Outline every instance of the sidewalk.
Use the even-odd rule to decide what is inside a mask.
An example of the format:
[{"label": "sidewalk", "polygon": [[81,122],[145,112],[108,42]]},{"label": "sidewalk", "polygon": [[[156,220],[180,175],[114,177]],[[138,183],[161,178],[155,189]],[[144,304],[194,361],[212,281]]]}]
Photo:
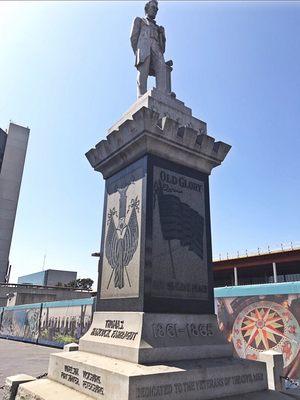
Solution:
[{"label": "sidewalk", "polygon": [[[47,372],[48,367],[49,355],[52,353],[60,352],[60,349],[53,348],[26,343],[3,339],[0,339],[0,386],[4,385],[6,377],[20,373],[25,373],[33,376],[37,376]],[[2,398],[2,394],[0,390],[0,399]]]}]

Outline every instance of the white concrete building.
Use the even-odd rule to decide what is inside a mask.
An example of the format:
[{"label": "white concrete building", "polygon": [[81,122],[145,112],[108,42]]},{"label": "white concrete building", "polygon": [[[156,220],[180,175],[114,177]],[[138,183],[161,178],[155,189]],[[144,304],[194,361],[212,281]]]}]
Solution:
[{"label": "white concrete building", "polygon": [[30,129],[11,123],[10,123],[7,133],[0,128],[0,282],[4,282],[7,280],[9,268],[9,255],[18,201],[26,153]]}]

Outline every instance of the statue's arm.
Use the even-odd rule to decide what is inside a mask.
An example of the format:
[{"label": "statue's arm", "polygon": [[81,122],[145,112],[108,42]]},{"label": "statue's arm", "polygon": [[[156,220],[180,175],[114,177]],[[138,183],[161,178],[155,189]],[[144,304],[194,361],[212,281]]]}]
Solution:
[{"label": "statue's arm", "polygon": [[159,27],[160,37],[160,46],[163,53],[165,53],[166,45],[166,41],[165,30],[163,26],[161,26]]},{"label": "statue's arm", "polygon": [[131,45],[134,52],[135,53],[136,53],[138,41],[140,33],[141,27],[141,18],[137,17],[136,17],[133,22],[130,37]]}]

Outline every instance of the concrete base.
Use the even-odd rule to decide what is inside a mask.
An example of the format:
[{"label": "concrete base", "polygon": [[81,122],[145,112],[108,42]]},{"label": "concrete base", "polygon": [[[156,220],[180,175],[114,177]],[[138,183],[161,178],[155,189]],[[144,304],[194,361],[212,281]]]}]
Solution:
[{"label": "concrete base", "polygon": [[[40,380],[20,385],[16,400],[66,400],[70,399],[75,400],[91,400],[94,398],[87,395],[65,386],[61,384],[48,379]],[[293,398],[279,392],[264,390],[264,391],[247,393],[223,397],[209,397],[212,398],[220,398],[223,400],[288,400]],[[110,400],[114,400],[119,397],[116,395]],[[184,395],[180,398],[185,399]],[[202,396],[197,398],[203,398]]]},{"label": "concrete base", "polygon": [[[92,400],[92,397],[85,395],[74,390],[64,386],[58,383],[51,381],[47,379],[42,380],[33,382],[21,385],[17,396],[15,400],[70,400],[68,399],[77,400]],[[267,390],[268,391],[264,391],[251,393],[226,397],[223,397],[222,400],[290,400],[293,398],[281,393]]]},{"label": "concrete base", "polygon": [[250,393],[242,395],[226,397],[222,398],[222,400],[291,400],[291,398],[279,392],[269,390],[255,393]]},{"label": "concrete base", "polygon": [[[66,387],[62,385],[47,379],[21,385],[16,400],[70,400],[68,399],[76,400],[92,400],[92,397],[85,395],[74,390]],[[281,393],[267,390],[268,391],[257,392],[239,395],[235,396],[223,397],[222,400],[291,400],[291,397],[285,395]]]},{"label": "concrete base", "polygon": [[161,117],[166,116],[177,121],[182,126],[188,126],[196,130],[200,133],[207,134],[207,128],[206,123],[192,116],[192,110],[184,105],[184,103],[168,94],[161,92],[155,88],[153,88],[145,93],[144,95],[137,99],[127,112],[108,130],[108,134],[118,129],[126,120],[131,119],[134,114],[143,107],[146,107],[159,113]]},{"label": "concrete base", "polygon": [[297,388],[293,389],[286,389],[288,390],[281,392],[293,399],[300,399],[300,388]]},{"label": "concrete base", "polygon": [[196,359],[228,357],[232,356],[232,347],[225,339],[219,330],[216,315],[155,314],[151,314],[139,312],[95,312],[93,322],[88,332],[81,338],[79,347],[81,351],[93,353],[136,363],[144,364]]},{"label": "concrete base", "polygon": [[20,385],[16,398],[16,400],[79,400],[92,400],[92,398],[77,391],[55,382],[48,379],[44,379]]},{"label": "concrete base", "polygon": [[51,355],[48,374],[48,378],[97,399],[101,398],[109,400],[120,400],[147,399],[151,397],[158,397],[162,400],[166,399],[178,399],[192,400],[221,398],[225,395],[234,395],[267,390],[268,386],[266,368],[264,364],[247,360],[228,358],[220,358],[184,361],[180,361],[158,365],[141,365],[94,354],[78,351],[80,352],[63,352]]},{"label": "concrete base", "polygon": [[267,370],[265,363],[233,358],[231,346],[226,343],[218,330],[216,317],[212,315],[149,314],[134,312],[97,312],[89,332],[80,340],[79,351],[64,351],[50,356],[48,379],[21,385],[16,400],[57,400],[61,399],[84,400],[98,399],[109,400],[150,400],[155,397],[161,400],[240,399],[288,399],[285,395],[278,392],[268,392]]},{"label": "concrete base", "polygon": [[17,393],[17,392],[19,385],[26,382],[30,382],[35,380],[36,378],[33,377],[25,374],[21,374],[17,375],[6,378],[2,400],[14,400]]}]

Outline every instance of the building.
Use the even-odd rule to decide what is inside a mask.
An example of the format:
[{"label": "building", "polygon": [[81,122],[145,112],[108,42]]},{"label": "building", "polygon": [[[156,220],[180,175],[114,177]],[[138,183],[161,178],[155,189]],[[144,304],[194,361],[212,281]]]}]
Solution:
[{"label": "building", "polygon": [[31,285],[19,284],[4,284],[0,283],[0,307],[5,306],[11,306],[28,304],[44,302],[49,302],[58,301],[79,299],[84,298],[90,298],[95,294],[91,291],[79,290],[75,290],[72,288],[60,287],[42,286],[30,284]]},{"label": "building", "polygon": [[269,251],[265,253],[246,256],[229,259],[214,261],[213,267],[215,287],[246,285],[300,281],[300,248],[292,248],[284,250]]},{"label": "building", "polygon": [[0,282],[7,282],[9,278],[10,267],[9,266],[9,255],[18,202],[19,195],[23,172],[30,129],[11,123],[10,123],[7,134],[4,130],[0,129]]},{"label": "building", "polygon": [[73,271],[58,270],[52,269],[46,269],[48,270],[38,272],[31,274],[18,277],[18,284],[34,285],[43,286],[50,286],[52,287],[57,286],[61,286],[66,285],[73,281],[77,279],[77,272]]}]

